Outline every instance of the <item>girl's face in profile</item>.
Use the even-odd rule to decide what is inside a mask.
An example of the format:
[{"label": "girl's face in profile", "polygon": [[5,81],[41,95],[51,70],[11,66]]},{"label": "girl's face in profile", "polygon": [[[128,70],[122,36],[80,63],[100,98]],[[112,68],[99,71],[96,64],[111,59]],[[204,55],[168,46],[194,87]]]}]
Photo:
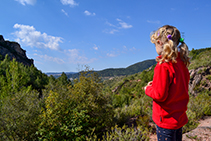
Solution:
[{"label": "girl's face in profile", "polygon": [[163,48],[163,43],[159,40],[157,40],[155,44],[157,54],[160,55],[162,54]]}]

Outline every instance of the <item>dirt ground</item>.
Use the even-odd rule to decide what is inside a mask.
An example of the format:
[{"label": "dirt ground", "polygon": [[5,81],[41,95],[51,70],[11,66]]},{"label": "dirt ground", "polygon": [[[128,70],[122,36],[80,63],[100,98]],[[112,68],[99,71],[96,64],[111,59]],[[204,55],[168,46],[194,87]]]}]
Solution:
[{"label": "dirt ground", "polygon": [[[183,141],[211,141],[211,116],[208,116],[206,117],[202,120],[198,121],[200,122],[199,126],[195,129],[187,133],[183,134]],[[151,136],[150,137],[150,141],[157,141],[157,135],[155,134]]]}]

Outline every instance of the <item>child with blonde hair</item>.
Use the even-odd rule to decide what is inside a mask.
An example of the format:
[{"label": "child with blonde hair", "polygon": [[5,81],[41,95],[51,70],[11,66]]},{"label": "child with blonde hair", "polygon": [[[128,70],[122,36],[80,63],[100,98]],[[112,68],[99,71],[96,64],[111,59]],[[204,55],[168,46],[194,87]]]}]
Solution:
[{"label": "child with blonde hair", "polygon": [[153,99],[153,114],[152,116],[153,120],[157,126],[157,137],[159,141],[182,141],[182,127],[189,121],[186,114],[187,106],[189,99],[188,90],[188,86],[190,77],[189,72],[187,67],[190,64],[188,54],[189,53],[188,48],[180,34],[179,30],[175,26],[165,25],[156,31],[151,34],[151,42],[155,44],[156,50],[159,56],[156,58],[157,64],[154,70],[154,74],[153,81],[149,82],[145,88],[145,94]]}]

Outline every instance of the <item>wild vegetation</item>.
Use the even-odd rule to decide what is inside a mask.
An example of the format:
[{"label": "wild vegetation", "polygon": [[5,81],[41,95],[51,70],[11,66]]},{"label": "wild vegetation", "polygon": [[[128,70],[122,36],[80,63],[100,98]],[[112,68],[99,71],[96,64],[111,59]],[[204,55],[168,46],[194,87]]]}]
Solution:
[{"label": "wild vegetation", "polygon": [[[5,58],[1,57],[0,66],[0,140],[76,140],[85,140],[94,141],[101,140],[105,141],[118,140],[149,140],[149,135],[153,133],[155,129],[151,125],[153,122],[151,117],[152,113],[152,99],[145,95],[143,88],[147,83],[153,79],[153,74],[154,66],[141,72],[130,75],[117,77],[102,82],[98,74],[91,71],[87,68],[80,74],[79,79],[69,80],[65,72],[58,78],[46,75],[33,66],[29,67],[10,59],[6,56]],[[184,132],[190,131],[197,126],[197,121],[205,116],[211,116],[211,92],[206,89],[202,89],[195,95],[190,95],[187,114],[190,121],[184,127]],[[210,67],[211,61],[206,57],[211,58],[211,48],[197,50],[193,50],[189,53],[192,58],[192,63],[189,69],[197,68],[202,64]],[[205,85],[205,82],[201,81],[198,87]],[[210,81],[210,75],[205,77]],[[200,59],[200,63],[196,62]]]}]

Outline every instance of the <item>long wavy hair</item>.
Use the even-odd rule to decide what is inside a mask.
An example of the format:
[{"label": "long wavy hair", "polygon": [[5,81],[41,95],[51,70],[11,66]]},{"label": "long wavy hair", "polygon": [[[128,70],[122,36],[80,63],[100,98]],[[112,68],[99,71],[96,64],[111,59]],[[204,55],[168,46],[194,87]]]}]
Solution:
[{"label": "long wavy hair", "polygon": [[[164,25],[164,26],[158,29],[158,30],[151,33],[151,42],[155,44],[159,39],[163,44],[162,49],[163,47],[163,50],[161,54],[161,58],[156,57],[156,61],[160,63],[172,61],[173,63],[177,63],[176,59],[178,55],[178,48],[180,53],[180,58],[183,60],[184,64],[188,67],[190,63],[190,59],[188,56],[189,52],[188,47],[183,40],[183,42],[181,42],[180,46],[178,46],[180,42],[181,35],[179,30],[176,27],[168,25]],[[171,35],[171,39],[168,39],[167,35]]]}]

